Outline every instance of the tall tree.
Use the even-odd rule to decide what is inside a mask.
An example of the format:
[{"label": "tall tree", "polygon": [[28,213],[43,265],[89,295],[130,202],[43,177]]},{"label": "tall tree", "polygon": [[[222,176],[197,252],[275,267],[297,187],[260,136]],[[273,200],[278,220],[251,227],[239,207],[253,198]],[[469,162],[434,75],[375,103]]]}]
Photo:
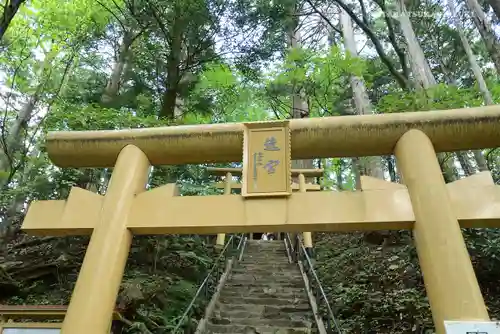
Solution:
[{"label": "tall tree", "polygon": [[484,42],[489,55],[496,69],[497,72],[500,76],[500,42],[494,32],[491,25],[477,0],[466,0],[466,4],[469,10],[474,23],[480,34]]},{"label": "tall tree", "polygon": [[[413,82],[416,89],[424,94],[425,98],[432,99],[428,94],[433,87],[437,84],[436,80],[433,74],[420,44],[416,36],[412,23],[408,14],[404,0],[398,0],[396,4],[396,10],[402,33],[404,35],[407,46],[407,55],[409,60],[411,71],[413,75]],[[455,171],[453,155],[447,155],[439,152],[438,157],[441,163],[445,179],[449,182],[456,180],[457,176]]]},{"label": "tall tree", "polygon": [[[290,49],[300,49],[302,46],[299,20],[300,16],[299,15],[301,3],[299,0],[290,2],[290,16],[288,20],[289,24],[287,33],[288,37],[288,44]],[[306,94],[302,85],[292,83],[292,92],[291,118],[305,118],[309,117],[309,108]],[[312,158],[305,160],[296,160],[292,161],[292,168],[312,169],[314,165]]]},{"label": "tall tree", "polygon": [[[469,42],[466,36],[461,22],[455,7],[453,0],[448,0],[448,4],[453,22],[458,33],[469,62],[471,69],[478,84],[480,92],[483,96],[486,105],[493,105],[494,103],[491,93],[487,85],[477,61],[476,57],[473,52]],[[473,152],[479,171],[487,171],[488,169],[487,163],[481,151],[475,149]],[[460,163],[466,175],[472,175],[472,169],[468,161],[467,155],[462,152],[457,154]]]},{"label": "tall tree", "polygon": [[26,0],[6,0],[6,1],[3,5],[2,3],[3,10],[2,15],[0,18],[0,40],[2,40],[12,20],[20,8]]},{"label": "tall tree", "polygon": [[[356,113],[360,115],[367,115],[372,113],[372,107],[367,94],[365,85],[361,78],[355,75],[352,75],[350,80],[354,103],[356,109]],[[350,16],[342,9],[340,15],[345,48],[351,57],[358,57],[358,53],[352,24]],[[384,179],[384,173],[381,157],[367,157],[360,160],[363,171],[363,174],[372,176],[380,179]],[[360,189],[360,182],[358,179],[357,189]],[[356,160],[353,164],[357,164]]]}]

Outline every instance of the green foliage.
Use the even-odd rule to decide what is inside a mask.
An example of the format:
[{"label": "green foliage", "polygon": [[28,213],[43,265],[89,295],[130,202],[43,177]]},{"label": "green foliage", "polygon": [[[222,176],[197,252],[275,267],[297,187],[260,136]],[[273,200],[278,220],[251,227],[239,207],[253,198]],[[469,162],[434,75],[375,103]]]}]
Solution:
[{"label": "green foliage", "polygon": [[[363,239],[363,234],[320,234],[317,238],[316,247],[318,256],[316,266],[323,283],[327,288],[326,292],[336,311],[345,332],[407,333],[414,332],[421,332],[432,327],[429,308],[419,270],[415,252],[412,247],[407,245],[409,235],[403,234],[398,243],[388,246],[368,245]],[[332,243],[337,246],[332,248]]]},{"label": "green foliage", "polygon": [[[403,112],[414,111],[437,110],[467,108],[480,106],[484,104],[483,98],[477,87],[459,87],[452,85],[439,84],[424,93],[413,91],[397,92],[388,94],[382,97],[377,105],[377,111],[381,113]],[[500,85],[491,85],[491,92],[495,101],[500,101]]]},{"label": "green foliage", "polygon": [[343,54],[339,48],[333,47],[326,52],[314,51],[298,48],[290,50],[283,62],[267,75],[266,88],[269,99],[274,102],[275,109],[283,114],[289,112],[292,94],[302,94],[308,98],[309,112],[311,117],[343,114],[338,105],[344,102],[346,89],[349,85],[349,79],[351,75],[362,76],[365,70],[364,62],[360,58],[356,58]]},{"label": "green foliage", "polygon": [[82,110],[78,109],[74,110],[62,109],[53,110],[47,118],[45,122],[45,129],[48,131],[66,131],[89,130],[111,130],[116,129],[139,128],[165,126],[170,123],[163,121],[154,116],[150,116],[138,117],[133,111],[124,109],[118,110],[105,108],[95,105],[89,105]]},{"label": "green foliage", "polygon": [[205,119],[208,123],[231,122],[256,121],[269,119],[270,115],[267,111],[268,106],[264,96],[259,91],[259,84],[246,80],[242,74],[227,65],[218,63],[214,63],[207,66],[201,75],[193,94],[194,102],[191,107],[199,107],[200,103],[204,103],[206,108],[211,110],[212,117]]}]

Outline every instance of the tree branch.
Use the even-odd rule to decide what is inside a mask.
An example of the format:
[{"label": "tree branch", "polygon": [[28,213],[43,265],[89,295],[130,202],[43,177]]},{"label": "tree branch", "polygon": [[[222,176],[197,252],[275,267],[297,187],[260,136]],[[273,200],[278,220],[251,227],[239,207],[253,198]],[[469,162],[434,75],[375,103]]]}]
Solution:
[{"label": "tree branch", "polygon": [[369,38],[372,42],[378,54],[382,61],[387,67],[389,71],[393,76],[398,83],[401,88],[406,89],[408,86],[408,82],[406,78],[397,70],[389,57],[385,52],[384,49],[379,40],[372,30],[361,20],[357,16],[343,1],[339,0],[332,0],[339,5],[364,32]]}]

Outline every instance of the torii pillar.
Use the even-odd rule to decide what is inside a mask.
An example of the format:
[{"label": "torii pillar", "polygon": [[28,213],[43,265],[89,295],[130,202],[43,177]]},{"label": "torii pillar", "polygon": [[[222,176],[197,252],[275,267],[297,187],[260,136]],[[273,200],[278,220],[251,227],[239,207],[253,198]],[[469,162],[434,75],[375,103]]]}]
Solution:
[{"label": "torii pillar", "polygon": [[[145,154],[135,146],[129,145],[121,149],[114,169],[107,192],[102,203],[99,222],[94,228],[67,311],[63,324],[61,332],[67,334],[109,333],[117,296],[131,245],[132,233],[126,227],[131,206],[136,194],[140,193],[145,190],[148,178],[150,163]],[[90,323],[87,319],[93,319]]]},{"label": "torii pillar", "polygon": [[462,234],[441,170],[433,145],[429,138],[421,130],[410,130],[401,137],[395,146],[395,156],[405,184],[409,193],[415,217],[415,224],[413,230],[413,234],[429,302],[432,310],[432,314],[437,333],[446,333],[444,325],[445,320],[481,320],[488,321],[489,317]]}]

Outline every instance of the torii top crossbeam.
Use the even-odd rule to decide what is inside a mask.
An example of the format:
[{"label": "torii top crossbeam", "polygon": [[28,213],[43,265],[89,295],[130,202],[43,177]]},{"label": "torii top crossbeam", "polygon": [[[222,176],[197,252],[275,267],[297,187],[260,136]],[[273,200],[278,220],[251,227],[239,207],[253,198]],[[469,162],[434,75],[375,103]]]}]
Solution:
[{"label": "torii top crossbeam", "polygon": [[[500,146],[500,106],[488,106],[484,107],[440,111],[315,118],[290,120],[292,158],[297,159],[336,157],[368,156],[392,154],[396,143],[407,130],[416,129],[423,131],[431,140],[437,152],[485,148]],[[47,138],[47,150],[50,158],[57,165],[63,167],[113,167],[122,148],[129,144],[133,144],[144,152],[152,165],[241,161],[244,124],[240,123],[216,124],[105,131],[94,131],[50,132]]]}]

